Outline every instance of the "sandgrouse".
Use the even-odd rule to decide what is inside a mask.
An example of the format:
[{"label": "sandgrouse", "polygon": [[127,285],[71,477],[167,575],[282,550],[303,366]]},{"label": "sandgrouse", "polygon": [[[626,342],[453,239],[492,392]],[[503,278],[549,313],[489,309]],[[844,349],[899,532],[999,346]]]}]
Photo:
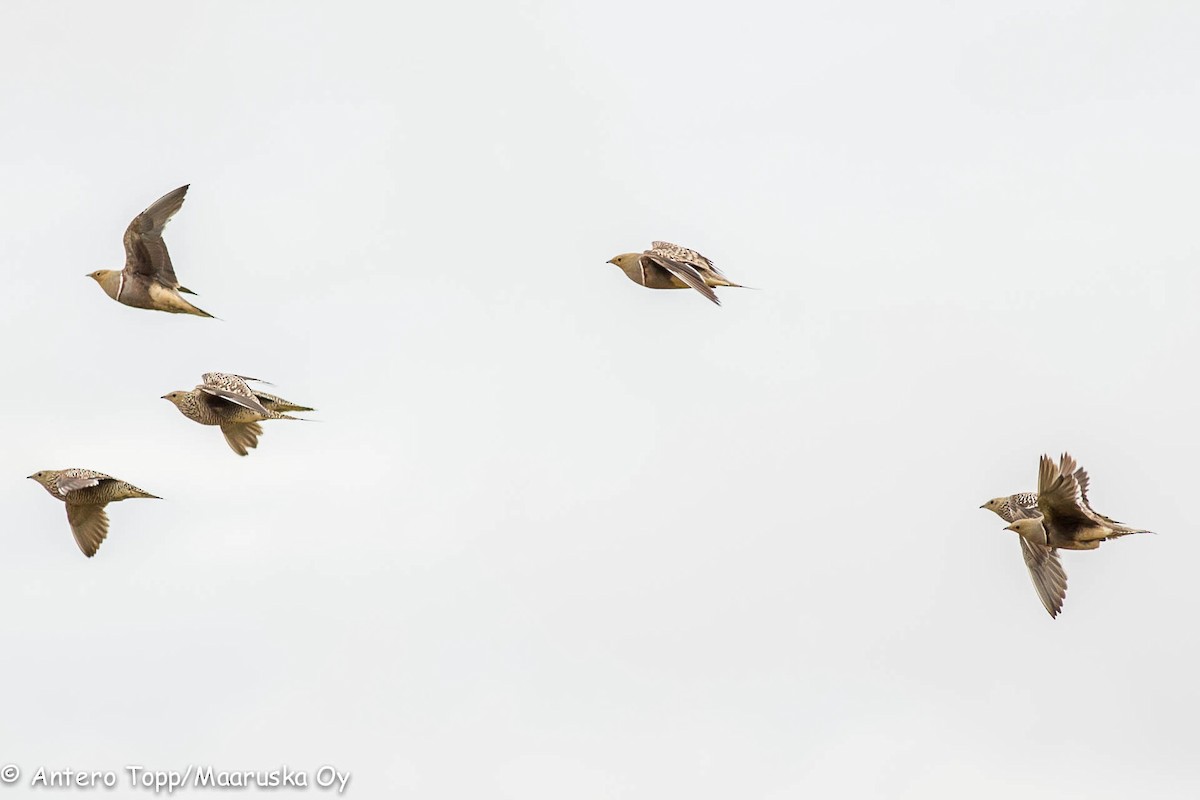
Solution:
[{"label": "sandgrouse", "polygon": [[92,470],[72,468],[61,470],[43,470],[27,477],[39,483],[53,496],[65,503],[68,520],[78,546],[86,557],[93,557],[108,533],[108,518],[104,508],[108,503],[133,498],[145,498],[162,499],[126,482]]},{"label": "sandgrouse", "polygon": [[263,380],[227,373],[212,372],[202,375],[202,383],[190,391],[175,391],[163,396],[174,404],[185,417],[201,424],[219,426],[228,444],[238,455],[245,456],[249,449],[256,448],[262,431],[259,421],[280,419],[293,420],[299,419],[282,413],[288,411],[311,411],[315,409],[285,400],[277,396],[252,389],[247,382]]},{"label": "sandgrouse", "polygon": [[663,241],[655,241],[649,250],[639,253],[627,253],[615,256],[608,263],[618,265],[632,281],[648,288],[661,289],[676,289],[691,288],[701,293],[715,304],[721,304],[712,287],[727,287],[746,288],[728,280],[707,258],[693,250]]},{"label": "sandgrouse", "polygon": [[1060,612],[1066,592],[1066,576],[1057,554],[1057,549],[1090,550],[1098,548],[1101,542],[1126,535],[1151,532],[1124,525],[1094,511],[1088,498],[1089,476],[1069,454],[1063,454],[1057,466],[1046,454],[1040,458],[1038,494],[1025,493],[992,499],[980,507],[990,509],[1011,524],[1005,527],[1019,535],[1024,557],[1040,599],[1053,618]]},{"label": "sandgrouse", "polygon": [[180,209],[189,186],[184,185],[163,196],[131,221],[124,235],[126,262],[123,270],[98,270],[87,275],[96,281],[109,297],[125,305],[145,309],[212,317],[183,298],[180,293],[195,294],[178,282],[162,233],[169,220]]}]

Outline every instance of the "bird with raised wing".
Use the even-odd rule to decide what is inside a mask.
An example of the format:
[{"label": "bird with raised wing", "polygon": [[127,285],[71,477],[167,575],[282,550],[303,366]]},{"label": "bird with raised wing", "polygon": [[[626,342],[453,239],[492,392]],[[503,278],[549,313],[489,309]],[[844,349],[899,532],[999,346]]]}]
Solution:
[{"label": "bird with raised wing", "polygon": [[696,251],[667,242],[655,241],[649,250],[639,253],[626,253],[615,256],[607,262],[618,266],[632,281],[648,288],[661,289],[695,289],[715,304],[720,305],[720,301],[713,289],[717,287],[746,288],[731,281],[713,265],[711,261]]},{"label": "bird with raised wing", "polygon": [[[1057,466],[1049,456],[1041,455],[1036,503],[1031,508],[1028,494],[1012,496],[1021,498],[1021,502],[1007,502],[1011,498],[996,498],[983,505],[1011,522],[1005,529],[1018,533],[1026,562],[1043,603],[1052,617],[1060,611],[1066,588],[1066,577],[1055,550],[1095,550],[1106,540],[1150,531],[1125,525],[1097,512],[1091,507],[1087,492],[1090,480],[1088,475],[1069,454],[1063,453]],[[1014,518],[1008,520],[1006,512]]]},{"label": "bird with raised wing", "polygon": [[132,498],[162,499],[126,482],[93,470],[71,468],[62,470],[43,470],[27,476],[43,486],[51,495],[65,503],[68,520],[78,546],[86,557],[93,557],[108,534],[109,523],[105,508],[110,503]]},{"label": "bird with raised wing", "polygon": [[174,404],[185,417],[203,425],[219,426],[228,444],[238,455],[245,456],[249,449],[257,448],[258,438],[262,435],[261,420],[296,420],[300,418],[287,415],[286,411],[311,411],[315,409],[252,388],[248,382],[259,380],[230,373],[211,372],[202,375],[202,383],[190,391],[175,391],[162,396]]},{"label": "bird with raised wing", "polygon": [[98,270],[89,274],[109,297],[125,305],[138,308],[208,317],[213,317],[184,299],[180,293],[196,294],[179,283],[162,235],[165,226],[182,205],[189,186],[184,185],[161,197],[131,221],[124,235],[126,262],[122,270]]}]

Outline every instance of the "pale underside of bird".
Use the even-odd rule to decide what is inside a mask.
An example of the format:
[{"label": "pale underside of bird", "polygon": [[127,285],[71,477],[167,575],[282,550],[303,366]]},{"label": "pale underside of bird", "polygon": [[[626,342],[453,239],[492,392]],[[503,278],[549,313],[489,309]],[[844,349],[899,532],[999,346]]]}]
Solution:
[{"label": "pale underside of bird", "polygon": [[1039,464],[1038,492],[991,499],[981,507],[991,510],[1010,523],[1005,529],[1018,533],[1025,562],[1042,603],[1053,618],[1061,611],[1067,587],[1066,575],[1057,553],[1057,549],[1088,550],[1097,549],[1102,541],[1148,531],[1124,525],[1094,511],[1088,498],[1089,476],[1069,454],[1063,454],[1057,466],[1048,456],[1042,455]]},{"label": "pale underside of bird", "polygon": [[198,308],[182,297],[181,293],[196,294],[179,284],[165,243],[162,237],[164,228],[183,203],[189,186],[184,185],[161,197],[131,221],[124,235],[126,262],[123,270],[99,270],[89,274],[101,287],[109,297],[125,305],[138,308],[208,317],[213,316]]},{"label": "pale underside of bird", "polygon": [[715,304],[720,305],[720,301],[713,289],[717,287],[746,288],[732,282],[705,257],[696,251],[667,242],[655,241],[649,250],[639,253],[625,253],[614,257],[607,262],[617,265],[632,281],[648,288],[661,289],[695,289]]},{"label": "pale underside of bird", "polygon": [[299,420],[283,412],[292,411],[313,411],[314,409],[253,388],[248,382],[265,382],[258,379],[230,373],[210,372],[202,375],[202,383],[190,391],[176,391],[162,396],[174,404],[185,417],[203,425],[219,426],[229,447],[238,455],[245,456],[249,450],[257,447],[258,439],[262,434],[261,422],[265,420]]},{"label": "pale underside of bird", "polygon": [[109,532],[109,523],[105,508],[108,503],[134,498],[161,499],[129,483],[102,473],[86,469],[70,468],[62,470],[44,470],[27,477],[40,483],[51,495],[65,503],[68,521],[77,544],[86,557],[93,557]]}]

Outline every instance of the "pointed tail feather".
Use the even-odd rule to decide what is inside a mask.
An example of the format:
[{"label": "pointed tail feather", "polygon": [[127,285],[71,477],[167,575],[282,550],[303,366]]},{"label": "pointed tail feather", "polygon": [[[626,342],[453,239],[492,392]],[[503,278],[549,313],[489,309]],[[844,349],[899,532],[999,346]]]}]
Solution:
[{"label": "pointed tail feather", "polygon": [[186,305],[187,313],[207,318],[217,319],[215,316],[205,311],[186,301],[182,301],[182,298],[179,299]]},{"label": "pointed tail feather", "polygon": [[1113,530],[1113,534],[1106,538],[1113,539],[1128,535],[1139,534],[1146,534],[1157,535],[1155,532],[1143,529],[1138,529],[1118,524],[1111,525]]}]

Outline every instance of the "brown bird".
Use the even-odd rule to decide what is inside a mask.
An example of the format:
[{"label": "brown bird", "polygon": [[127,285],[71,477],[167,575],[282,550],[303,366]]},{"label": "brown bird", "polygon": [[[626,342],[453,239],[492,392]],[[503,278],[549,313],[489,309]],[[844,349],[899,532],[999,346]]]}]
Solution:
[{"label": "brown bird", "polygon": [[662,241],[654,241],[650,249],[640,253],[626,253],[614,257],[607,262],[619,266],[631,280],[648,288],[661,289],[693,288],[716,304],[721,305],[713,287],[747,288],[730,281],[706,257],[693,250]]},{"label": "brown bird", "polygon": [[262,435],[260,421],[277,419],[294,420],[300,419],[281,412],[288,411],[311,411],[315,409],[285,400],[277,396],[252,389],[247,382],[256,379],[227,373],[212,372],[202,376],[203,382],[190,391],[175,391],[162,396],[174,404],[185,417],[201,424],[219,426],[228,444],[238,455],[245,456],[249,450],[257,447],[258,437]]},{"label": "brown bird", "polygon": [[145,498],[162,499],[128,483],[99,472],[85,469],[70,468],[62,470],[46,470],[37,472],[28,477],[38,482],[52,495],[66,504],[67,517],[77,544],[85,556],[90,558],[95,554],[108,533],[108,519],[104,507],[109,503],[131,498]]},{"label": "brown bird", "polygon": [[[1032,542],[1022,536],[1018,536],[1023,557],[1038,596],[1048,613],[1054,618],[1061,612],[1067,588],[1067,577],[1055,548]],[[979,507],[992,511],[1009,523],[1013,523],[1020,519],[1041,518],[1037,506],[1037,495],[1033,493],[1019,493],[1010,496],[993,498]],[[1086,482],[1086,472],[1082,475]]]},{"label": "brown bird", "polygon": [[[1025,560],[1040,596],[1049,613],[1054,617],[1061,608],[1066,588],[1066,577],[1058,560],[1056,549],[1081,550],[1095,550],[1101,542],[1127,535],[1152,532],[1124,525],[1093,510],[1088,499],[1089,476],[1069,454],[1063,454],[1057,466],[1046,454],[1040,458],[1038,490],[1035,509],[1023,505],[1006,528],[1020,535]],[[990,502],[984,505],[1002,516],[1001,511],[991,507]]]},{"label": "brown bird", "polygon": [[162,233],[167,223],[180,208],[189,186],[185,185],[161,197],[131,221],[124,235],[126,262],[123,270],[98,270],[87,275],[97,282],[109,297],[127,306],[173,313],[182,313],[208,317],[212,315],[196,307],[182,297],[180,293],[196,294],[178,282]]}]

